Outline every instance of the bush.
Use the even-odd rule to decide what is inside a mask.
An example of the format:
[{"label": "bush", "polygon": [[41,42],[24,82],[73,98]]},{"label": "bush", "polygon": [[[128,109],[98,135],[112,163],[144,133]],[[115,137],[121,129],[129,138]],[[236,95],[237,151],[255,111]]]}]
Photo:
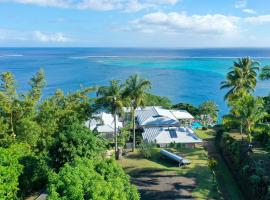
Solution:
[{"label": "bush", "polygon": [[72,163],[66,163],[60,170],[59,174],[53,173],[50,175],[49,188],[48,200],[54,200],[65,199],[74,200],[83,199],[106,200],[139,200],[139,194],[136,188],[130,184],[128,175],[126,175],[122,168],[119,167],[116,162],[110,159],[104,160],[90,160],[86,158],[81,159],[77,159]]},{"label": "bush", "polygon": [[18,180],[23,171],[23,165],[19,163],[19,159],[24,155],[26,155],[30,153],[29,148],[28,146],[21,144],[15,144],[17,145],[12,145],[8,148],[1,148],[0,146],[0,199],[7,200],[13,200],[18,199],[18,197],[17,193],[19,189],[19,182]]},{"label": "bush", "polygon": [[36,191],[38,191],[42,189],[47,185],[48,179],[48,172],[49,170],[47,165],[45,161],[35,156],[29,155],[30,156],[25,156],[20,159],[20,164],[24,165],[22,173],[19,178],[19,182],[20,194],[21,197],[25,197],[30,194]]},{"label": "bush", "polygon": [[74,160],[76,156],[82,157],[86,157],[91,158],[103,152],[105,148],[104,140],[102,140],[94,135],[90,130],[78,123],[75,123],[65,127],[59,134],[54,144],[50,150],[50,158],[51,156],[53,166],[57,169],[63,166],[66,162],[70,162]]},{"label": "bush", "polygon": [[145,158],[151,158],[152,154],[152,149],[154,148],[154,144],[145,142],[142,142],[139,147],[139,151],[141,155]]},{"label": "bush", "polygon": [[176,149],[179,150],[183,149],[184,147],[184,145],[180,143],[177,143],[176,145]]}]

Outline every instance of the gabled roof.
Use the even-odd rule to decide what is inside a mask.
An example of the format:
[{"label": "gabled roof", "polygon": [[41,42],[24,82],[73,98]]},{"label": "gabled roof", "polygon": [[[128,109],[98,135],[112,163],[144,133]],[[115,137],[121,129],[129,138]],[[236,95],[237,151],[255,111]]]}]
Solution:
[{"label": "gabled roof", "polygon": [[143,134],[142,132],[143,139],[149,142],[154,142],[160,144],[168,144],[173,142],[178,143],[182,143],[186,144],[191,143],[201,143],[202,141],[191,129],[185,128],[181,128],[175,127],[173,128],[145,128]]},{"label": "gabled roof", "polygon": [[184,110],[171,110],[172,114],[178,119],[194,119],[194,117],[188,112]]},{"label": "gabled roof", "polygon": [[179,125],[179,123],[176,117],[172,114],[170,110],[167,110],[160,107],[148,107],[141,110],[137,110],[136,112],[137,120],[140,126],[175,126]]},{"label": "gabled roof", "polygon": [[[99,132],[105,133],[108,132],[114,132],[114,118],[111,114],[103,112],[95,115],[93,119],[87,121],[85,124],[86,127],[89,127],[90,124],[90,130],[96,130]],[[120,122],[118,116],[116,116],[116,123],[117,129],[120,128],[124,127],[123,126],[122,122]]]}]

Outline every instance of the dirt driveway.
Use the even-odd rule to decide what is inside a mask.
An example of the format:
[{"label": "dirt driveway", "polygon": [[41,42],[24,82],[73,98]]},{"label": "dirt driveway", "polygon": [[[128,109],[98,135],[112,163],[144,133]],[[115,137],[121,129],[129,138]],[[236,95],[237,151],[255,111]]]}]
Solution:
[{"label": "dirt driveway", "polygon": [[195,183],[193,179],[184,177],[172,172],[165,171],[161,170],[143,170],[145,171],[140,171],[139,175],[135,176],[131,178],[132,183],[137,186],[139,191],[141,195],[141,200],[177,200],[192,199],[191,191],[195,188]]}]

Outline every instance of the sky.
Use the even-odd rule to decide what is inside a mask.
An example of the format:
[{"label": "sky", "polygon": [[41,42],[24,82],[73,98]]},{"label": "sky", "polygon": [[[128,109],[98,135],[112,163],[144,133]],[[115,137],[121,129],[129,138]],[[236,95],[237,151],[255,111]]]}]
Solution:
[{"label": "sky", "polygon": [[270,0],[0,0],[0,47],[148,47],[171,48],[236,47],[270,47]]}]

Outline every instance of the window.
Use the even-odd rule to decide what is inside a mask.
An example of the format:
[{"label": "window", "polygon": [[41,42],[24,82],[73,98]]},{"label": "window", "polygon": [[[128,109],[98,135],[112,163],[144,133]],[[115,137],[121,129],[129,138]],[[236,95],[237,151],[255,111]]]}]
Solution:
[{"label": "window", "polygon": [[169,130],[170,137],[173,138],[177,138],[177,135],[176,130]]}]

